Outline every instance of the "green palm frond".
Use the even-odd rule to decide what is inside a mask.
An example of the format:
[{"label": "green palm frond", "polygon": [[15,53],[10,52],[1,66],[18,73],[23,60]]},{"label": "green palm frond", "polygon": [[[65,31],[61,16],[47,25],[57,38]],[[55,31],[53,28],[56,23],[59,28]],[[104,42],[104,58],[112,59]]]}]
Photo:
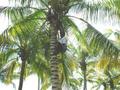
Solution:
[{"label": "green palm frond", "polygon": [[[62,84],[64,80],[66,80],[64,81],[68,84],[69,77],[71,74],[71,72],[68,65],[67,60],[65,60],[65,55],[62,55],[62,58],[60,60],[61,64],[59,65],[59,69],[61,73],[60,74],[61,80],[61,84]],[[63,58],[64,56],[64,60]]]},{"label": "green palm frond", "polygon": [[[105,57],[99,57],[101,58],[97,60],[99,61],[96,63],[96,69],[101,71],[102,69],[105,73],[107,69],[108,71],[108,68],[112,70],[112,71],[117,70],[119,70],[120,66],[120,62],[119,59],[115,60],[109,60],[111,59],[107,56],[103,56]],[[116,72],[116,74],[117,74],[117,73]]]},{"label": "green palm frond", "polygon": [[73,77],[73,72],[77,70],[78,66],[77,62],[74,57],[74,56],[68,54],[70,53],[66,54],[68,53],[64,54],[59,54],[58,57],[59,63],[60,61],[59,68],[59,73],[60,71],[59,76],[60,74],[61,85],[65,86],[64,85],[64,84],[67,85],[69,86],[67,87],[72,87],[71,84],[75,83],[70,81],[72,80],[70,79],[73,79],[74,82],[74,79],[77,83],[77,79],[76,81],[75,78],[71,78]]},{"label": "green palm frond", "polygon": [[[2,37],[7,37],[2,39],[4,39],[5,42],[5,39],[6,39],[14,41],[17,45],[17,42],[21,44],[23,42],[27,40],[29,40],[29,38],[31,34],[30,33],[32,32],[36,32],[36,29],[40,29],[36,27],[40,26],[40,23],[42,26],[42,21],[41,23],[39,22],[44,20],[42,19],[41,21],[39,18],[40,16],[43,17],[45,16],[43,12],[41,11],[42,12],[38,11],[40,12],[35,12],[35,13],[30,15],[23,20],[21,20],[10,27],[6,29],[2,35],[4,36]],[[10,38],[7,38],[8,36]],[[24,40],[23,38],[24,36]]]},{"label": "green palm frond", "polygon": [[105,0],[104,3],[106,7],[110,9],[120,18],[120,6],[119,5],[120,1],[118,0]]},{"label": "green palm frond", "polygon": [[73,90],[79,90],[81,85],[82,85],[82,81],[70,78],[69,80],[70,84],[70,88],[71,86]]},{"label": "green palm frond", "polygon": [[37,74],[41,80],[41,90],[46,90],[46,88],[47,88],[51,85],[49,81],[51,80],[49,80],[50,78],[50,67],[49,69],[50,65],[49,67],[49,62],[45,59],[44,54],[43,52],[36,53],[37,55],[37,56],[34,61],[32,59],[29,63],[30,67],[32,68],[32,72],[34,73],[38,73]]},{"label": "green palm frond", "polygon": [[5,82],[7,84],[11,83],[13,78],[17,76],[14,74],[15,69],[17,68],[16,63],[17,65],[16,59],[9,61],[0,69],[0,76],[2,76],[4,78],[2,79],[4,83]]},{"label": "green palm frond", "polygon": [[67,32],[68,29],[68,33],[70,29],[71,31],[74,30],[79,30],[76,24],[70,19],[68,18],[70,17],[66,16],[64,17],[63,18],[63,22],[62,22],[64,26],[64,28]]},{"label": "green palm frond", "polygon": [[[74,39],[73,39],[75,44],[75,47],[72,46],[73,42],[72,41],[70,46],[68,45],[70,47],[70,49],[72,49],[72,53],[74,51],[74,53],[76,53],[79,54],[79,58],[82,54],[81,54],[81,50],[84,50],[84,52],[87,52],[88,53],[88,52],[91,53],[90,49],[89,48],[88,44],[87,45],[86,38],[85,38],[85,35],[79,30],[78,26],[75,23],[71,18],[69,18],[69,16],[66,16],[64,19],[65,20],[65,24],[64,24],[66,27],[68,27],[68,32],[72,32],[72,33],[70,37],[73,37]],[[75,47],[77,47],[75,48]],[[70,31],[69,31],[70,30]],[[75,38],[74,37],[75,37]],[[73,49],[72,48],[73,48]]]},{"label": "green palm frond", "polygon": [[[31,21],[32,20],[39,19],[43,18],[39,16],[39,18],[38,15],[40,15],[41,12],[43,11],[44,14],[46,12],[44,10],[46,9],[38,9],[34,7],[21,7],[23,6],[19,7],[20,6],[17,7],[13,6],[15,7],[11,7],[7,6],[9,7],[1,7],[1,11],[2,9],[1,13],[4,13],[8,18],[9,16],[9,18],[12,22],[13,23],[20,22],[20,20],[26,20],[26,18]],[[39,14],[37,13],[39,12]]]},{"label": "green palm frond", "polygon": [[29,9],[31,8],[23,7],[3,7],[4,9],[3,8],[2,13],[6,13],[4,14],[9,17],[9,19],[10,17],[12,21],[23,19],[27,14],[26,12],[31,12],[29,13],[33,12]]},{"label": "green palm frond", "polygon": [[90,1],[86,2],[85,0],[83,0],[74,2],[76,4],[72,4],[71,7],[72,8],[74,9],[72,10],[79,11],[83,9],[85,9],[89,11],[90,9],[90,11],[94,11],[94,10],[98,11],[98,8],[102,8],[101,5],[102,4],[98,1],[96,4],[95,1],[92,1],[88,2]]},{"label": "green palm frond", "polygon": [[102,1],[95,1],[89,0],[91,1],[86,0],[82,0],[80,1],[76,1],[76,3],[71,5],[72,6],[70,10],[71,13],[71,11],[74,12],[74,11],[77,12],[77,16],[79,13],[79,17],[80,15],[82,19],[83,18],[86,20],[96,21],[95,22],[99,20],[102,20],[101,16],[104,17],[106,17],[106,14],[109,18],[110,17],[113,15],[109,16],[109,12],[112,10],[110,9],[104,5],[104,1],[100,0]]},{"label": "green palm frond", "polygon": [[[110,59],[114,59],[114,60],[118,58],[119,53],[119,49],[116,47],[115,47],[113,43],[104,36],[98,31],[94,28],[92,27],[90,26],[92,25],[88,25],[88,28],[86,30],[86,35],[88,38],[88,40],[90,43],[89,45],[92,46],[97,49],[102,49],[103,50],[103,54],[106,54],[112,58]],[[91,39],[89,39],[90,38],[91,36]]]},{"label": "green palm frond", "polygon": [[7,61],[5,56],[5,52],[0,52],[0,70]]},{"label": "green palm frond", "polygon": [[86,39],[88,43],[88,45],[91,47],[95,47],[93,48],[99,51],[101,51],[102,49],[104,56],[105,54],[111,57],[109,58],[112,59],[117,60],[119,53],[120,50],[115,46],[114,45],[112,42],[103,35],[96,29],[86,21],[80,18],[74,17],[75,16],[70,16],[68,17],[72,17],[80,20],[87,24],[87,29],[85,31],[85,35],[87,38]]}]

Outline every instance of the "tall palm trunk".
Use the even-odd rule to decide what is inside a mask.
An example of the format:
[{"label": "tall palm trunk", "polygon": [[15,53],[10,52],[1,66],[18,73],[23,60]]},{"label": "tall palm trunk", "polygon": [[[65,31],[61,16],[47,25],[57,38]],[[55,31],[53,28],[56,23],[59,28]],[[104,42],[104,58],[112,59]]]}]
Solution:
[{"label": "tall palm trunk", "polygon": [[83,90],[87,90],[87,85],[86,74],[86,63],[84,67],[85,69],[83,72],[84,78],[84,86]]},{"label": "tall palm trunk", "polygon": [[26,60],[25,60],[21,62],[23,63],[22,64],[21,69],[19,82],[19,86],[18,90],[22,90],[23,84],[23,80],[24,76],[23,78],[25,69]]},{"label": "tall palm trunk", "polygon": [[40,90],[40,87],[41,81],[38,75],[38,90]]},{"label": "tall palm trunk", "polygon": [[84,78],[83,77],[84,81],[83,90],[87,90],[87,85],[86,72],[87,67],[86,66],[86,60],[85,62],[87,55],[88,57],[88,54],[84,52],[82,52],[83,54],[82,61],[80,62],[81,68]]},{"label": "tall palm trunk", "polygon": [[[50,47],[51,53],[50,51],[51,58],[50,62],[51,64],[51,78],[52,86],[52,90],[60,90],[59,76],[58,69],[58,63],[57,56],[55,52],[56,52],[56,40],[57,42],[56,31],[54,27],[52,30],[51,28],[51,34]],[[51,27],[52,29],[52,24]]]},{"label": "tall palm trunk", "polygon": [[83,76],[84,81],[83,90],[87,90],[87,86],[86,73],[86,63],[84,58],[80,63],[81,64],[81,68],[84,78]]},{"label": "tall palm trunk", "polygon": [[22,61],[21,70],[20,74],[19,85],[18,90],[22,90],[23,84],[24,75],[26,62],[27,60],[26,51],[23,49],[22,48],[20,56]]},{"label": "tall palm trunk", "polygon": [[50,39],[50,53],[51,57],[50,58],[51,72],[51,76],[52,90],[61,90],[60,82],[59,77],[58,67],[58,63],[56,51],[57,39],[57,31],[58,31],[56,23],[57,23],[56,18],[56,16],[54,12],[51,12],[51,10],[49,11],[49,15],[48,19],[50,23],[51,36]]},{"label": "tall palm trunk", "polygon": [[16,90],[16,86],[15,83],[12,82],[12,83],[14,90]]}]

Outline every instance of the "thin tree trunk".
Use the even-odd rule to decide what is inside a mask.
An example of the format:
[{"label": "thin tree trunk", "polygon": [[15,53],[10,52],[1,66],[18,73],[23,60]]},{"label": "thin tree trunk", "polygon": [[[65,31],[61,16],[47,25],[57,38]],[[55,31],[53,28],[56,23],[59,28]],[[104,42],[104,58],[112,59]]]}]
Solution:
[{"label": "thin tree trunk", "polygon": [[83,77],[84,81],[83,86],[83,90],[87,90],[87,86],[86,73],[86,64],[85,59],[86,58],[82,59],[81,63],[80,61],[81,68],[84,78]]},{"label": "thin tree trunk", "polygon": [[22,63],[21,68],[20,77],[19,81],[19,85],[18,90],[22,90],[23,84],[24,75],[26,62],[27,60],[27,51],[26,47],[21,47],[20,50],[20,54],[19,55],[21,58]]},{"label": "thin tree trunk", "polygon": [[41,81],[38,75],[38,90],[40,90],[40,87]]},{"label": "thin tree trunk", "polygon": [[19,82],[19,86],[18,90],[22,90],[23,84],[24,74],[26,62],[26,60],[22,60],[22,64],[21,69]]},{"label": "thin tree trunk", "polygon": [[86,73],[86,63],[84,58],[82,62],[83,64],[82,68],[83,67],[82,73],[83,72],[84,77],[84,81],[83,90],[87,90],[87,86]]},{"label": "thin tree trunk", "polygon": [[87,90],[87,86],[86,73],[86,65],[84,66],[85,70],[83,71],[84,79],[84,86],[83,90]]},{"label": "thin tree trunk", "polygon": [[83,90],[87,90],[87,85],[86,72],[87,67],[86,66],[86,61],[85,61],[88,54],[84,52],[82,52],[83,54],[82,61],[80,63],[81,68],[84,78]]},{"label": "thin tree trunk", "polygon": [[14,90],[16,90],[16,86],[15,83],[12,83]]},{"label": "thin tree trunk", "polygon": [[48,19],[50,23],[51,36],[50,39],[50,57],[51,55],[50,59],[51,71],[51,78],[52,90],[61,90],[60,82],[59,78],[58,63],[56,51],[57,39],[57,30],[58,32],[57,23],[57,19],[58,19],[56,14],[50,10],[49,13]]}]

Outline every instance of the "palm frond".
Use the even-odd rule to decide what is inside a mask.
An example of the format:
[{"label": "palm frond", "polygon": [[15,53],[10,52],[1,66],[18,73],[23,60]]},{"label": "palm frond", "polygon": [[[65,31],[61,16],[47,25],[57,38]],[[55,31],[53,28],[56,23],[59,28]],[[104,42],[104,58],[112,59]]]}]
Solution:
[{"label": "palm frond", "polygon": [[[9,16],[9,18],[13,24],[14,23],[21,21],[19,20],[23,20],[27,18],[28,18],[28,20],[34,19],[32,18],[37,19],[41,19],[43,17],[39,18],[41,17],[37,18],[33,18],[35,17],[35,13],[36,14],[38,15],[38,13],[35,12],[39,12],[39,15],[43,10],[44,14],[45,13],[44,9],[40,9],[42,10],[32,7],[4,7],[3,11],[1,12],[4,13],[8,18]],[[34,17],[31,18],[32,15]],[[36,17],[37,17],[37,16],[36,15]]]},{"label": "palm frond", "polygon": [[11,83],[13,78],[15,77],[13,77],[14,75],[14,71],[16,68],[16,60],[12,60],[8,62],[7,61],[7,65],[6,63],[5,66],[1,68],[0,75],[4,76],[3,77],[3,82],[5,82],[7,84]]},{"label": "palm frond", "polygon": [[104,5],[110,9],[120,18],[120,6],[119,5],[120,1],[118,0],[105,0],[104,3]]},{"label": "palm frond", "polygon": [[81,20],[85,23],[86,23],[88,27],[87,28],[85,31],[86,36],[87,38],[86,39],[88,43],[89,41],[88,45],[94,47],[94,49],[98,49],[96,50],[101,51],[102,50],[103,51],[103,55],[108,55],[110,58],[111,59],[117,60],[119,53],[120,50],[116,47],[115,47],[113,43],[103,35],[96,29],[86,21],[81,18],[73,17],[75,16],[69,16],[80,20]]},{"label": "palm frond", "polygon": [[[44,21],[43,20],[44,18],[40,20],[39,17],[44,17],[45,16],[44,13],[39,11],[40,12],[35,12],[35,13],[30,15],[24,19],[19,21],[20,22],[17,22],[13,25],[5,30],[2,34],[4,40],[3,40],[4,42],[6,38],[7,41],[7,39],[11,41],[11,40],[15,42],[18,42],[20,45],[24,40],[25,38],[26,40],[25,41],[29,39],[29,37],[31,34],[29,33],[34,32],[36,32],[38,26],[40,26],[40,24],[42,25],[42,22],[41,23],[39,21]],[[24,39],[21,39],[23,38],[24,36]],[[7,38],[8,37],[10,38]],[[19,39],[19,42],[18,41]]]},{"label": "palm frond", "polygon": [[77,12],[77,16],[79,13],[79,17],[80,15],[82,19],[83,18],[86,20],[93,20],[91,21],[95,20],[93,21],[101,20],[100,16],[105,17],[106,17],[106,14],[108,17],[110,9],[104,6],[103,3],[103,2],[98,1],[97,3],[94,1],[90,1],[86,2],[86,0],[85,1],[81,0],[83,1],[76,2],[76,4],[72,4],[71,6],[72,6],[70,10],[73,12],[73,11]]},{"label": "palm frond", "polygon": [[[94,46],[97,50],[97,47],[99,50],[99,48],[103,50],[103,54],[105,54],[111,57],[111,59],[117,60],[119,53],[119,49],[116,47],[115,47],[113,43],[104,36],[98,31],[94,28],[92,27],[90,26],[92,25],[88,25],[88,29],[86,31],[86,35],[88,36],[88,40],[90,40],[90,46]],[[91,40],[89,39],[91,36]]]}]

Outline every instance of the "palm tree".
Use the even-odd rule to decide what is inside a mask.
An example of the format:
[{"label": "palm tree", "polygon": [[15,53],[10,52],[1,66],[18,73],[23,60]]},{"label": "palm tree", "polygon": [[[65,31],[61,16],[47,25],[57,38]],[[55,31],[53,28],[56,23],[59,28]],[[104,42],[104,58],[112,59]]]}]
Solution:
[{"label": "palm tree", "polygon": [[[8,51],[10,47],[11,48],[12,45],[14,50],[15,47],[14,53],[19,54],[17,55],[21,54],[19,52],[21,48],[19,48],[23,45],[21,45],[23,40],[23,43],[25,39],[25,43],[29,42],[30,43],[26,44],[30,46],[28,47],[31,52],[27,51],[29,52],[27,58],[30,58],[30,60],[27,60],[26,62],[34,66],[35,70],[37,70],[38,69],[38,71],[39,71],[41,67],[42,66],[43,68],[42,67],[41,71],[45,70],[45,73],[47,69],[48,70],[47,72],[49,72],[49,68],[44,68],[48,66],[46,66],[43,64],[43,65],[39,65],[39,62],[36,62],[36,60],[39,61],[38,59],[42,60],[40,59],[42,59],[41,56],[43,54],[43,57],[44,55],[44,50],[43,53],[42,53],[42,50],[39,51],[39,55],[38,53],[37,55],[38,51],[35,50],[39,50],[39,47],[43,48],[45,45],[46,44],[48,43],[47,40],[48,42],[47,38],[48,40],[47,35],[48,35],[47,33],[43,34],[40,32],[42,31],[37,31],[37,32],[32,29],[32,28],[33,27],[34,27],[34,24],[31,25],[32,27],[31,26],[29,29],[29,25],[26,30],[30,29],[29,30],[29,32],[25,33],[24,30],[24,27],[28,25],[24,24],[24,21],[22,21],[18,23],[11,27],[10,30],[8,27],[8,30],[7,30],[3,33],[4,37],[7,37],[3,40],[7,39],[8,36],[9,37],[8,41],[10,42],[6,44],[4,44],[4,47],[7,47]],[[41,46],[40,43],[35,44],[37,40],[38,42],[39,40],[41,40],[39,41],[43,44]],[[24,74],[20,75],[22,76],[22,84],[23,82],[23,78]],[[66,73],[65,75],[66,77],[70,75]],[[35,61],[29,61],[32,59],[35,59]],[[48,62],[41,62],[40,60],[40,63],[46,63]],[[28,38],[32,36],[33,36],[35,37],[32,38]],[[41,34],[41,35],[39,38],[38,35]],[[32,31],[34,33],[29,33]],[[20,28],[18,27],[22,27],[22,29]],[[44,39],[46,39],[46,43],[45,41]],[[8,56],[7,53],[6,56]],[[25,68],[22,69],[25,70]],[[63,70],[62,73],[64,73]],[[47,75],[49,73],[45,74]],[[45,77],[44,77],[45,79],[47,78]],[[39,75],[39,72],[37,72],[38,73]],[[18,31],[20,32],[17,32]],[[19,36],[20,35],[22,36]],[[42,36],[43,35],[43,38]],[[6,52],[6,49],[5,50]],[[35,57],[36,56],[38,57]],[[69,65],[69,62],[68,63]],[[39,67],[39,69],[38,68]]]},{"label": "palm tree", "polygon": [[[89,59],[88,60],[92,57],[97,57],[99,59],[101,57],[102,57],[106,58],[106,60],[105,58],[106,62],[102,61],[101,62],[100,66],[102,69],[107,67],[106,66],[110,65],[110,67],[114,67],[117,66],[115,67],[119,66],[117,64],[113,64],[113,62],[115,63],[117,62],[118,64],[117,55],[120,53],[116,54],[112,54],[113,56],[115,55],[115,58],[107,58],[108,57],[104,51],[102,55],[102,52],[100,51],[104,50],[104,45],[101,49],[101,45],[100,48],[98,44],[96,48],[96,45],[95,45],[97,41],[98,41],[100,45],[100,42],[102,43],[103,41],[99,41],[96,36],[93,36],[93,40],[91,37],[87,36],[87,33],[89,34],[90,34],[92,30],[95,30],[91,33],[93,33],[92,35],[95,33],[96,29],[93,27],[87,22],[86,22],[88,25],[89,27],[84,31],[89,30],[89,33],[87,32],[81,32],[77,31],[75,32],[74,30],[75,35],[77,39],[78,42],[79,40],[80,47],[79,44],[77,49],[78,51],[76,52],[78,55],[79,60],[80,58],[79,57],[81,54],[80,54],[81,52],[78,50],[82,50],[81,49],[86,53],[88,53],[89,57],[88,56]],[[113,47],[117,49],[115,50],[118,50],[119,53],[119,49],[112,44],[110,40],[107,40],[107,39],[108,37],[108,33],[107,36],[105,36],[106,34],[104,36],[99,32],[97,31],[97,34],[102,35],[101,37],[102,37],[108,41],[106,42],[109,42],[110,45],[111,43]],[[84,66],[81,68],[86,68],[86,63],[87,63],[87,67],[89,65],[88,63],[84,61],[85,59],[84,60],[81,58],[82,59],[81,64],[84,64],[80,66]],[[87,70],[83,70],[84,72]],[[91,39],[89,42],[90,37]],[[93,62],[96,63],[96,61]],[[94,65],[93,69],[95,67]],[[105,84],[107,83],[103,84],[106,86]],[[86,58],[87,58],[87,57],[83,57]],[[83,54],[84,54],[83,52],[82,55]],[[90,81],[89,79],[88,81]],[[100,85],[102,85],[101,83]]]},{"label": "palm tree", "polygon": [[[8,49],[9,53],[14,53],[11,55],[13,55],[17,57],[17,55],[21,58],[22,62],[21,67],[20,79],[19,90],[22,90],[23,80],[23,78],[25,74],[25,66],[27,61],[31,59],[36,59],[34,58],[35,56],[33,55],[36,55],[35,52],[38,52],[37,49],[39,50],[38,43],[35,44],[34,42],[38,41],[41,39],[39,37],[39,40],[38,39],[38,35],[42,32],[37,32],[33,30],[35,29],[31,28],[37,26],[34,24],[32,24],[30,28],[28,25],[27,29],[24,25],[24,23],[22,20],[21,22],[16,24],[12,27],[9,29],[8,29],[9,31],[7,32],[7,29],[3,34],[5,39],[3,40],[8,39],[8,43],[1,45],[6,48],[4,50],[4,47],[2,53],[3,52],[5,51],[5,53]],[[24,32],[28,31],[27,32],[27,33]],[[6,56],[8,56],[7,53]],[[14,51],[12,52],[9,51]],[[32,44],[34,43],[34,45]],[[42,39],[42,36],[41,37]],[[7,38],[8,37],[10,38]],[[30,38],[31,37],[33,38]],[[40,43],[39,44],[40,46]],[[15,55],[14,54],[15,52]]]},{"label": "palm tree", "polygon": [[[108,78],[107,82],[104,81],[104,85],[108,85],[107,84],[111,87],[108,87],[112,90],[116,89],[118,84],[119,87],[118,83],[117,78],[119,81],[119,69],[118,71],[119,65],[119,58],[115,60],[110,61],[112,60],[109,61],[109,59],[108,61],[109,57],[107,58],[108,57],[104,58],[106,57],[101,57],[97,64],[97,69],[98,67],[100,71],[101,69],[105,72],[104,73]],[[116,38],[113,40],[112,41],[115,46],[119,48],[119,31],[114,31],[116,32],[112,32],[112,36],[113,34]],[[117,79],[115,79],[116,77]]]}]

